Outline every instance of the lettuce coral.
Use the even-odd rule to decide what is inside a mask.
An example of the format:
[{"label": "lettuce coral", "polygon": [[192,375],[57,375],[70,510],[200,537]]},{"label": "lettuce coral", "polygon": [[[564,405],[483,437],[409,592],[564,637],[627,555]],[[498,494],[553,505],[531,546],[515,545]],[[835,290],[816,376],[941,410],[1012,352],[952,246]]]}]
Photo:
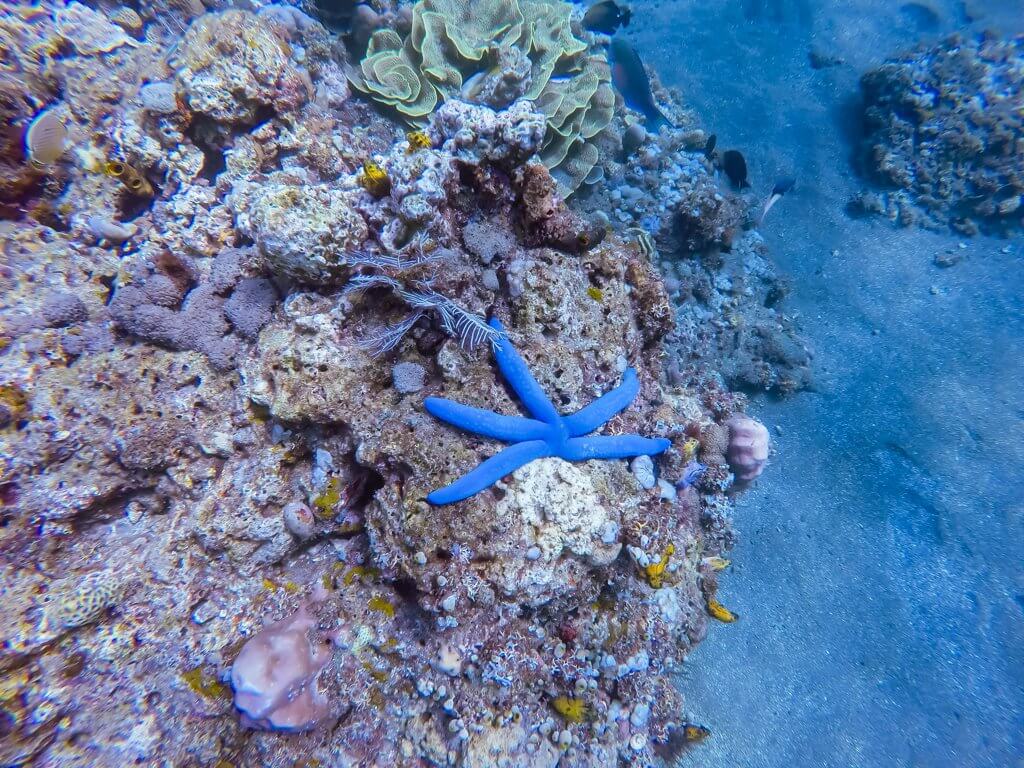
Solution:
[{"label": "lettuce coral", "polygon": [[462,98],[500,109],[520,98],[532,99],[546,116],[547,130],[541,156],[557,180],[563,197],[574,192],[598,160],[598,151],[592,140],[610,121],[614,104],[608,64],[603,55],[586,55],[587,45],[571,33],[571,7],[568,3],[530,0],[471,2],[467,0],[421,0],[412,8],[412,31],[404,41],[394,30],[379,30],[372,35],[366,56],[350,79],[356,88],[411,119],[425,118],[442,99]]}]

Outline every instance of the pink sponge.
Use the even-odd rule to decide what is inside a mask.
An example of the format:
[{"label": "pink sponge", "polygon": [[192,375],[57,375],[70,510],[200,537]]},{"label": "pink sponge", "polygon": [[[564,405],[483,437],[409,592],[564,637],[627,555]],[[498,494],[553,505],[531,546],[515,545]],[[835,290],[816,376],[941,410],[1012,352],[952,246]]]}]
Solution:
[{"label": "pink sponge", "polygon": [[762,473],[769,454],[769,434],[767,428],[759,422],[747,416],[741,414],[732,417],[727,423],[729,430],[729,439],[726,459],[738,483],[750,483]]},{"label": "pink sponge", "polygon": [[257,728],[296,731],[309,730],[328,714],[328,705],[316,687],[316,677],[330,659],[330,651],[325,646],[315,651],[306,633],[315,623],[303,605],[297,613],[263,629],[246,643],[232,666],[231,679],[235,694],[234,703],[243,713],[243,723]]}]

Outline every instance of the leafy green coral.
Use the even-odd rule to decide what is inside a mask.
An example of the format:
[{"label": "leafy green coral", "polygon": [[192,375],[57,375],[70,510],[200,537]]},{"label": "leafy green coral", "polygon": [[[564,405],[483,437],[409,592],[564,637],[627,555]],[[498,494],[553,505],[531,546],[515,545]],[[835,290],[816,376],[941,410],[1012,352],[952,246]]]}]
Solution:
[{"label": "leafy green coral", "polygon": [[614,105],[608,63],[603,55],[586,55],[587,45],[571,33],[571,5],[561,1],[525,0],[420,0],[412,8],[412,31],[404,42],[393,30],[380,30],[372,36],[366,57],[351,79],[356,88],[413,120],[427,116],[442,98],[460,98],[502,108],[519,97],[534,100],[547,117],[548,128],[541,157],[556,179],[563,195],[572,194],[599,159],[593,139],[609,123]]},{"label": "leafy green coral", "polygon": [[419,117],[430,113],[438,102],[438,92],[424,76],[420,67],[416,62],[416,53],[392,30],[380,30],[371,37],[366,56],[361,63],[359,75],[351,78],[354,84],[371,95],[375,100],[393,107],[403,114],[412,117]]}]

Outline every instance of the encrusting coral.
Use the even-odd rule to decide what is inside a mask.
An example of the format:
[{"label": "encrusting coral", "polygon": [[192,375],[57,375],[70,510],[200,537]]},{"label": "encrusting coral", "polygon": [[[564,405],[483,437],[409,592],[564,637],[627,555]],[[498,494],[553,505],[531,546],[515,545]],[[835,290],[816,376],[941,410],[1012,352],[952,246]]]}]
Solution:
[{"label": "encrusting coral", "polygon": [[261,278],[241,279],[248,252],[228,247],[214,259],[208,281],[193,286],[198,276],[193,265],[180,260],[164,271],[156,270],[134,276],[132,281],[118,289],[109,308],[116,324],[127,333],[173,349],[198,351],[206,355],[217,368],[232,368],[239,349],[238,340],[231,335],[232,326],[243,337],[251,339],[268,320],[278,297],[272,284]]},{"label": "encrusting coral", "polygon": [[727,423],[729,438],[726,458],[739,483],[748,483],[760,476],[768,459],[769,449],[769,435],[766,427],[759,422],[744,415],[740,414],[731,418]]},{"label": "encrusting coral", "polygon": [[264,628],[246,642],[232,665],[231,674],[235,705],[243,712],[249,723],[255,726],[282,730],[299,731],[311,729],[330,711],[326,698],[317,688],[317,677],[332,655],[326,647],[314,650],[306,632],[316,624],[303,607],[295,614]]},{"label": "encrusting coral", "polygon": [[862,77],[865,137],[861,149],[861,163],[868,174],[883,185],[882,190],[861,192],[853,201],[853,208],[886,215],[905,227],[915,222],[932,229],[949,227],[969,236],[982,231],[1005,233],[1022,227],[1024,220],[1024,38],[1002,40],[990,33],[969,37],[955,36],[896,55]]}]

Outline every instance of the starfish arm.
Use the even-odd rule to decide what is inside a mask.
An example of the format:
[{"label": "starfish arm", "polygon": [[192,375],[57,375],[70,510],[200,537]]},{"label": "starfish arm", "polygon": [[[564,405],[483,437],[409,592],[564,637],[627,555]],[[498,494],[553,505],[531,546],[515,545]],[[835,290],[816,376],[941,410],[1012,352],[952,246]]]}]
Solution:
[{"label": "starfish arm", "polygon": [[630,405],[639,391],[640,387],[636,372],[632,367],[625,371],[622,383],[593,402],[575,413],[562,419],[570,437],[579,437],[594,431]]},{"label": "starfish arm", "polygon": [[504,415],[437,397],[427,397],[424,402],[424,407],[431,415],[460,429],[476,434],[507,442],[517,442],[543,439],[551,429],[542,422],[517,416]]},{"label": "starfish arm", "polygon": [[501,336],[494,346],[494,355],[501,373],[532,416],[546,423],[553,424],[561,417],[535,379],[530,373],[525,363],[509,342],[503,326],[499,320],[492,318],[489,322],[490,326],[499,332]]},{"label": "starfish arm", "polygon": [[642,455],[656,455],[668,449],[671,445],[671,441],[664,438],[646,438],[635,435],[623,435],[619,436],[601,436],[569,439],[566,443],[564,450],[559,453],[560,458],[570,461],[582,461],[594,459],[614,459],[629,458]]},{"label": "starfish arm", "polygon": [[526,464],[537,459],[549,456],[551,452],[546,442],[541,440],[533,440],[514,444],[479,464],[476,468],[458,480],[444,488],[434,491],[427,496],[427,501],[434,505],[443,505],[458,502],[470,497],[492,485],[500,479]]}]

